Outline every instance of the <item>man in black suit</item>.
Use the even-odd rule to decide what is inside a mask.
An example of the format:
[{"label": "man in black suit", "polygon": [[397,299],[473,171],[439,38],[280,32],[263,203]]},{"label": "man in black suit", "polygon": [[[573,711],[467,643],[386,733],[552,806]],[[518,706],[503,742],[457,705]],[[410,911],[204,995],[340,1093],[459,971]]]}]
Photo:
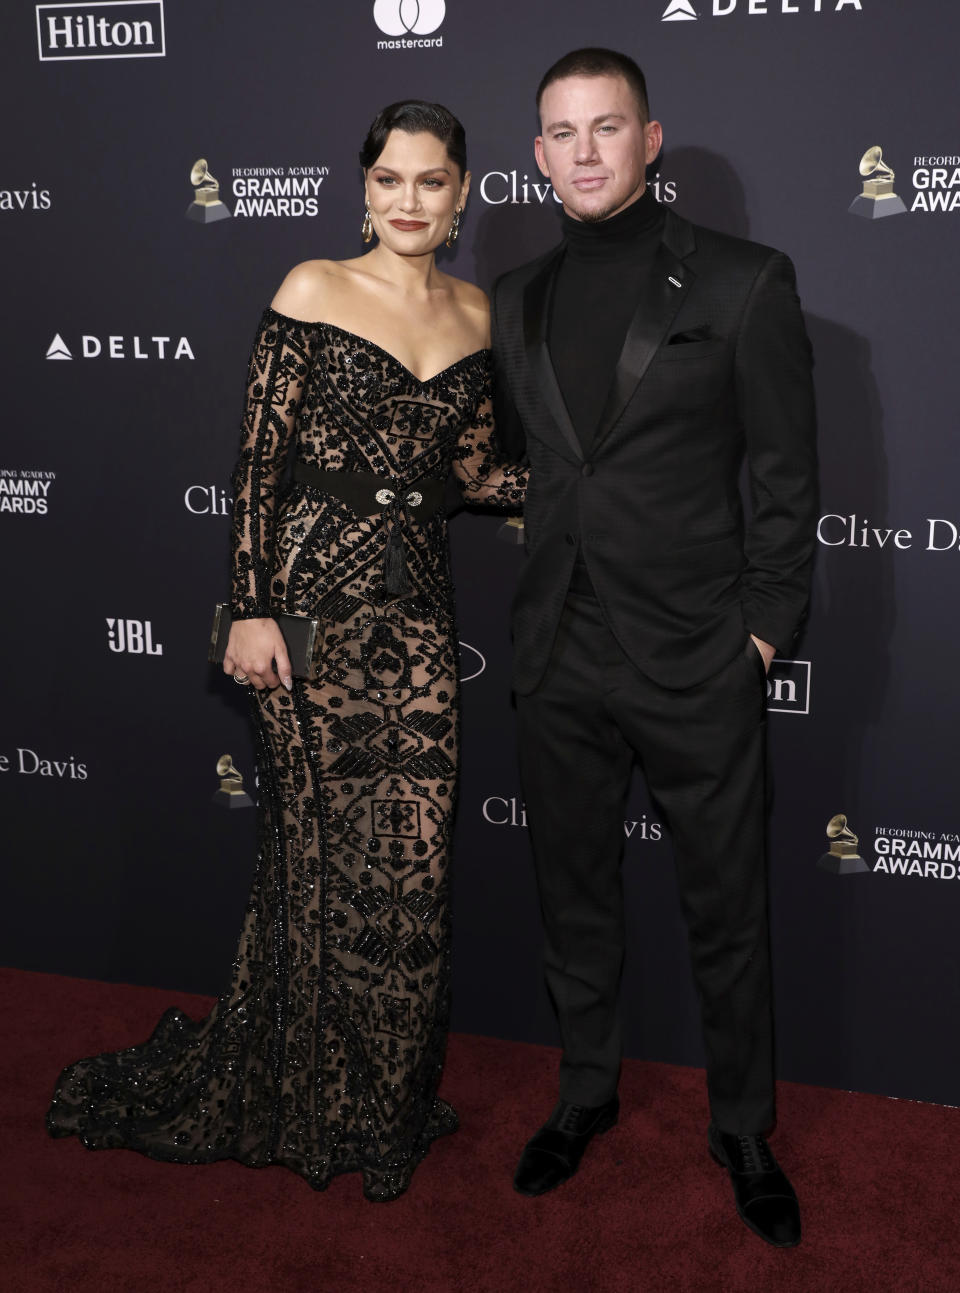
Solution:
[{"label": "man in black suit", "polygon": [[[514,601],[515,671],[522,776],[545,927],[545,972],[563,1036],[559,1104],[523,1151],[514,1184],[522,1194],[539,1195],[571,1177],[591,1139],[617,1122],[621,1044],[617,1002],[624,948],[621,864],[625,800],[635,759],[671,830],[702,1018],[711,1112],[709,1151],[729,1170],[741,1218],[768,1242],[787,1247],[800,1241],[797,1197],[764,1140],[774,1116],[765,844],[765,674],[777,649],[789,653],[806,609],[817,511],[815,424],[810,352],[789,259],[772,249],[696,227],[660,206],[645,185],[646,168],[661,151],[662,127],[650,118],[643,75],[632,59],[609,50],[578,50],[548,70],[538,92],[537,162],[563,204],[563,242],[550,253],[500,278],[492,295],[498,434],[506,451],[532,466],[524,517],[529,556]],[[752,505],[746,520],[737,480],[746,456]]]}]

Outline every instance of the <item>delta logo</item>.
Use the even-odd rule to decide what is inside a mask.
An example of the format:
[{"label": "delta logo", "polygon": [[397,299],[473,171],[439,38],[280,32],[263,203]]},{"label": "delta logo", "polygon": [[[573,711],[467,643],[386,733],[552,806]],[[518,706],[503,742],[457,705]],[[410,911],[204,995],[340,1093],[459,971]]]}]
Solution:
[{"label": "delta logo", "polygon": [[[809,13],[817,14],[829,12],[839,12],[847,8],[860,12],[864,9],[860,0],[712,0],[710,8],[702,6],[705,15],[717,18],[731,16],[738,13],[744,16],[768,16],[772,14],[794,15]],[[686,22],[697,21],[701,15],[691,0],[670,0],[661,16],[661,22]]]},{"label": "delta logo", "polygon": [[[141,360],[157,359],[194,360],[195,356],[189,340],[184,336],[177,338],[167,335],[144,336],[136,335],[128,337],[119,334],[101,338],[92,334],[83,334],[80,339],[80,356],[84,359],[107,357],[112,360],[134,359]],[[56,333],[46,351],[46,359],[54,361],[73,361],[75,355],[60,333]]]}]

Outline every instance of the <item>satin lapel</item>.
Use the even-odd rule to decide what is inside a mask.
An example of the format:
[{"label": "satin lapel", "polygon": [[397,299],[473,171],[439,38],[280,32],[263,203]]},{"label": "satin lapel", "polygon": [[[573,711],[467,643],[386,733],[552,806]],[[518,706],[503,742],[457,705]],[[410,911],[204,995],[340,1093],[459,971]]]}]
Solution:
[{"label": "satin lapel", "polygon": [[637,309],[629,326],[593,444],[594,454],[612,430],[631,399],[686,297],[696,276],[668,245],[668,234],[673,232],[672,223],[668,221]]},{"label": "satin lapel", "polygon": [[563,398],[550,357],[547,342],[547,332],[554,279],[561,255],[560,248],[557,252],[528,284],[524,292],[523,305],[523,320],[527,360],[537,391],[547,408],[555,425],[578,460],[582,460],[583,453]]}]

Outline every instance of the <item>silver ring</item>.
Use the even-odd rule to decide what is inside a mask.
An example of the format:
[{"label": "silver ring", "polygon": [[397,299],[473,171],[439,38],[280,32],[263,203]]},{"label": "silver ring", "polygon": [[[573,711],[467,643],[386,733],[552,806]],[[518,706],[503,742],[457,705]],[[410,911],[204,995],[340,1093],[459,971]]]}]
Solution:
[{"label": "silver ring", "polygon": [[233,677],[233,681],[240,686],[249,685],[250,680],[248,676],[234,673]]}]

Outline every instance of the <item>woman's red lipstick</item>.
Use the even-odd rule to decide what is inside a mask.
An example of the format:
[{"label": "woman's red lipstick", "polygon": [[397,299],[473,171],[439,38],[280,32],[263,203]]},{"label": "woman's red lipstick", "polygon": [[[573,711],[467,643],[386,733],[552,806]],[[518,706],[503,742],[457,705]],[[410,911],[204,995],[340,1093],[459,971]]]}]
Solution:
[{"label": "woman's red lipstick", "polygon": [[401,231],[413,231],[422,229],[427,227],[427,222],[421,221],[397,219],[392,219],[388,221],[392,226]]}]

